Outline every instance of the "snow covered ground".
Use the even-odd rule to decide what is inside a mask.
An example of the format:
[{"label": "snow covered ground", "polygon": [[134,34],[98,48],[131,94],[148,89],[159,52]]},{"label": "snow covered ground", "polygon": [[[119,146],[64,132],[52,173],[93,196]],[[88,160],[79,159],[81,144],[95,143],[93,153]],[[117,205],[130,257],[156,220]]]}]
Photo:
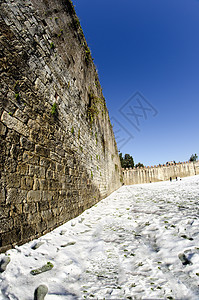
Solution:
[{"label": "snow covered ground", "polygon": [[[154,183],[142,185],[124,186],[96,205],[78,217],[40,238],[24,245],[8,251],[7,254],[11,260],[4,273],[0,273],[0,299],[25,300],[33,300],[34,290],[41,284],[47,285],[49,291],[44,300],[93,299],[199,299],[199,176],[183,178],[182,181]],[[51,270],[37,275],[31,275],[31,271],[43,266],[50,261],[54,266]],[[0,259],[6,256],[1,254]],[[33,249],[35,245],[40,247]],[[38,242],[42,242],[41,246]]]}]

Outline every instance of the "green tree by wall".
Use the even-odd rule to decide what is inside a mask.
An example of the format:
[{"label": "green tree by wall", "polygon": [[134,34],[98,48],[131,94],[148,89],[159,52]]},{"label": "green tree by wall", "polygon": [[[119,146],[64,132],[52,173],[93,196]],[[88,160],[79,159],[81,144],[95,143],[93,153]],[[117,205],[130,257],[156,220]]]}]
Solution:
[{"label": "green tree by wall", "polygon": [[133,168],[134,166],[134,161],[132,156],[128,154],[125,154],[123,158],[122,155],[122,153],[119,154],[119,155],[121,163],[122,168]]},{"label": "green tree by wall", "polygon": [[190,161],[197,161],[198,159],[198,158],[197,154],[193,155],[195,154],[192,154],[189,160]]},{"label": "green tree by wall", "polygon": [[140,163],[138,163],[134,166],[137,168],[145,167],[144,166],[143,164],[139,162]]}]

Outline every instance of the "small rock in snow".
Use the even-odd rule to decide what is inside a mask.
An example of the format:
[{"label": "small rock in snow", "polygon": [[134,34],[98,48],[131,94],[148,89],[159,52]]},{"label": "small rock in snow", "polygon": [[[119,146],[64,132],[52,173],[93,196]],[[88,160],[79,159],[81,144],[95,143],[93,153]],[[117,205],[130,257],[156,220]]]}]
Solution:
[{"label": "small rock in snow", "polygon": [[0,262],[0,273],[4,272],[6,269],[6,268],[10,261],[10,257],[7,256],[3,258]]},{"label": "small rock in snow", "polygon": [[183,254],[179,254],[178,256],[184,266],[185,265],[192,264],[190,260],[186,257],[184,253]]}]

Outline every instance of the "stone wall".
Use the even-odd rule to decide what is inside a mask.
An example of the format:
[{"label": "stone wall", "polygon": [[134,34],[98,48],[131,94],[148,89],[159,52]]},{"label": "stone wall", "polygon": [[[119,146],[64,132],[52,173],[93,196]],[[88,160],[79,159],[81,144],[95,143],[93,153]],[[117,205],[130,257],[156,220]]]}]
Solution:
[{"label": "stone wall", "polygon": [[0,2],[0,83],[1,87],[0,92],[0,251],[4,251],[17,244],[22,244],[51,230],[79,214],[121,186],[121,169],[117,148],[108,113],[93,61],[73,6],[71,0],[14,0],[5,0]]},{"label": "stone wall", "polygon": [[187,162],[179,163],[171,165],[165,165],[149,167],[145,168],[123,169],[123,176],[124,184],[127,185],[138,184],[154,182],[162,181],[166,181],[170,179],[171,176],[173,180],[177,178],[175,177],[185,177],[190,176],[199,175],[199,161],[196,162]]}]

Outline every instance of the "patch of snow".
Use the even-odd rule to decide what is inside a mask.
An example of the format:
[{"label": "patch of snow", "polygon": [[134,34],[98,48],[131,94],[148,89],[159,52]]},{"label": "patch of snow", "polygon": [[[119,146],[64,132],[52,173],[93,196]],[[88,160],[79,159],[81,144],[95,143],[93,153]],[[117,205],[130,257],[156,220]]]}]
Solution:
[{"label": "patch of snow", "polygon": [[[199,198],[199,175],[172,182],[161,182],[142,185],[124,186],[79,216],[47,234],[22,246],[7,251],[6,255],[10,257],[10,261],[4,272],[0,273],[0,299],[21,300],[33,300],[34,290],[41,284],[48,286],[48,293],[44,300],[106,299],[199,299],[199,210],[198,206]],[[30,272],[47,264],[49,261],[54,267],[50,270],[33,276]],[[0,260],[5,258],[5,254],[0,254]]]}]

